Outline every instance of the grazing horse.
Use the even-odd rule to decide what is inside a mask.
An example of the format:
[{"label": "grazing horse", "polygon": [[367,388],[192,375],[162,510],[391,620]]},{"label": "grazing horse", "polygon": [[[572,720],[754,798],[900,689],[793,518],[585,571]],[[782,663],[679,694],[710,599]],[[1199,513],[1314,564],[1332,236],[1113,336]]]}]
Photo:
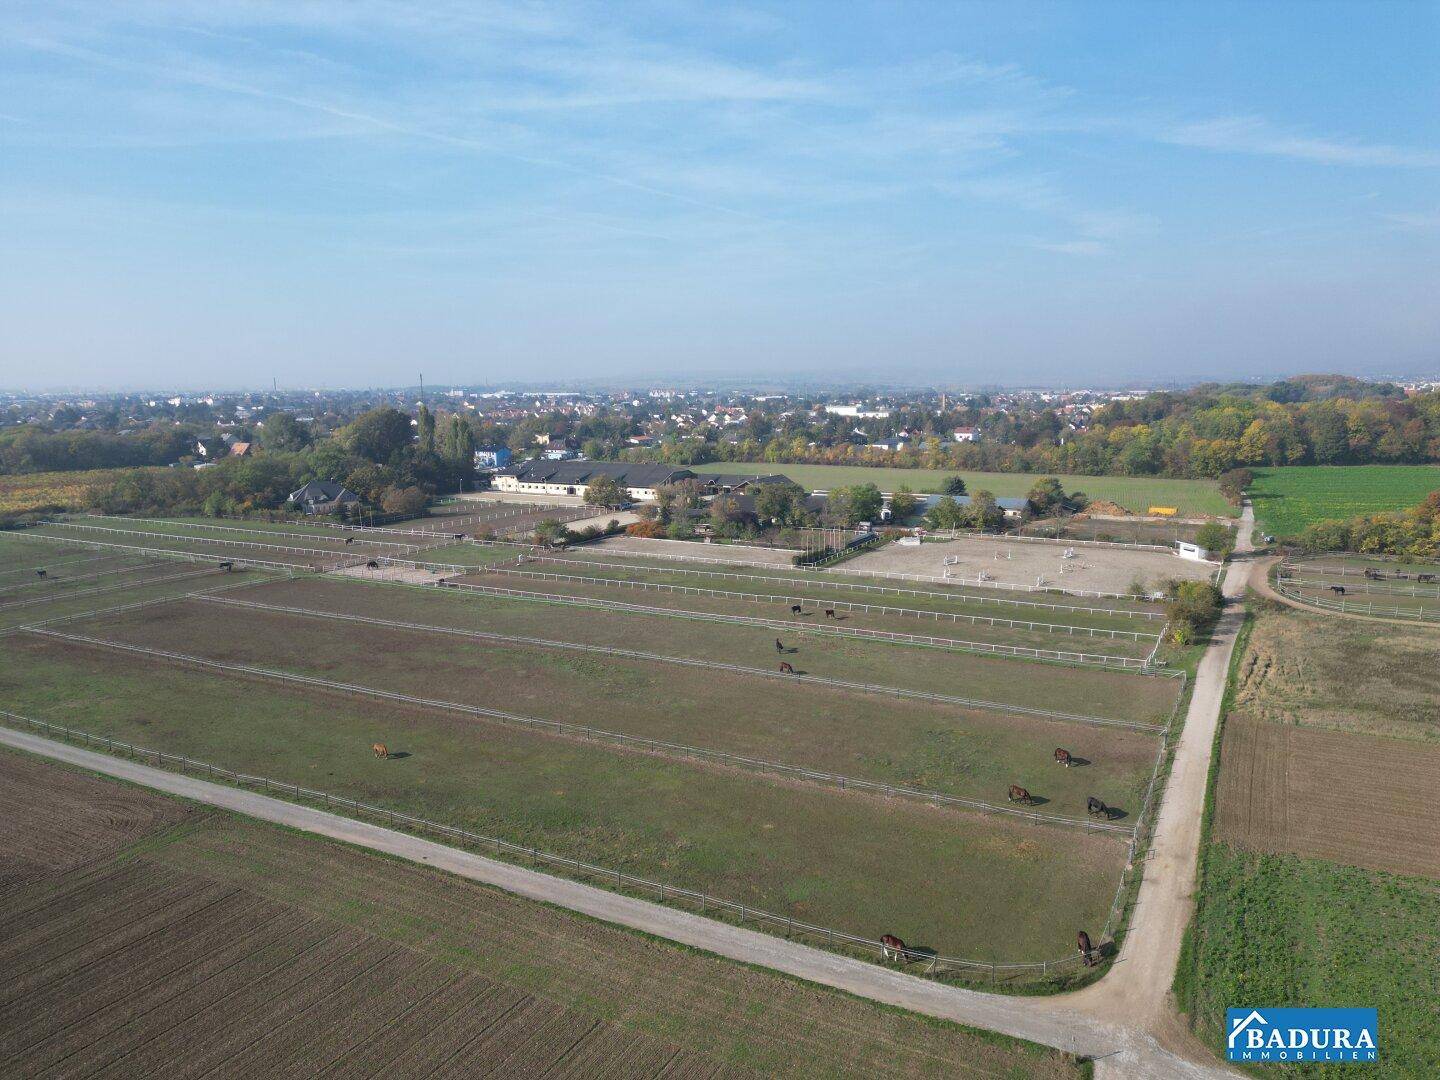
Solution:
[{"label": "grazing horse", "polygon": [[1363,572],[1365,577],[1370,580],[1384,580],[1384,575],[1378,571],[1373,569],[1367,569]]},{"label": "grazing horse", "polygon": [[1070,752],[1063,748],[1056,748],[1054,751],[1054,761],[1068,767],[1073,763],[1073,758]]},{"label": "grazing horse", "polygon": [[1110,808],[1101,800],[1093,796],[1087,796],[1087,813],[1094,815],[1103,815],[1108,819],[1110,816]]},{"label": "grazing horse", "polygon": [[835,609],[825,609],[824,613],[826,618],[834,620],[836,617]]},{"label": "grazing horse", "polygon": [[1031,796],[1028,790],[1018,785],[1011,784],[1007,794],[1007,800],[1013,802],[1020,802],[1028,804],[1031,800]]},{"label": "grazing horse", "polygon": [[379,569],[379,565],[378,561],[371,559],[366,564],[366,568],[374,570]]},{"label": "grazing horse", "polygon": [[227,560],[218,563],[218,569],[227,572],[233,571],[233,561]]},{"label": "grazing horse", "polygon": [[1083,964],[1088,967],[1095,963],[1091,941],[1088,935],[1084,930],[1077,931],[1077,948]]},{"label": "grazing horse", "polygon": [[372,750],[376,759],[386,759],[390,756],[386,744],[378,742],[372,745]]},{"label": "grazing horse", "polygon": [[779,666],[780,673],[796,674],[792,664],[788,662],[782,661]]},{"label": "grazing horse", "polygon": [[792,615],[800,615],[802,612],[802,606],[798,604],[792,605],[790,610]]},{"label": "grazing horse", "polygon": [[1434,583],[1436,579],[1436,575],[1429,573],[1417,575],[1417,581],[1421,583]]},{"label": "grazing horse", "polygon": [[36,573],[38,577],[42,578],[46,578],[48,574],[47,570],[43,569],[37,569]]},{"label": "grazing horse", "polygon": [[887,962],[891,960],[901,961],[910,959],[910,954],[903,940],[893,934],[883,934],[880,939],[884,958]]},{"label": "grazing horse", "polygon": [[1329,590],[1339,595],[1345,595],[1346,591],[1346,587],[1339,585],[1331,585]]}]

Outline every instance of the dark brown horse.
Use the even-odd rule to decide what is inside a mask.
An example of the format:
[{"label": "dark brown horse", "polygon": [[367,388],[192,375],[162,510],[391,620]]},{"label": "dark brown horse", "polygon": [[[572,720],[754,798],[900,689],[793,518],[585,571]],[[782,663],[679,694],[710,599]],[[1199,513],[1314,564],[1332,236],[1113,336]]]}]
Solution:
[{"label": "dark brown horse", "polygon": [[1331,585],[1329,590],[1339,595],[1345,595],[1346,591],[1346,587],[1339,585]]},{"label": "dark brown horse", "polygon": [[1103,801],[1098,798],[1090,795],[1087,799],[1087,813],[1093,815],[1102,815],[1108,819],[1111,815],[1110,809]]},{"label": "dark brown horse", "polygon": [[788,662],[782,661],[779,666],[780,673],[796,674],[792,664]]},{"label": "dark brown horse", "polygon": [[825,609],[824,613],[826,618],[832,619],[836,619],[835,609]]},{"label": "dark brown horse", "polygon": [[1077,948],[1083,964],[1088,967],[1095,963],[1091,941],[1088,935],[1084,930],[1077,931]]},{"label": "dark brown horse", "polygon": [[369,560],[366,564],[366,568],[374,570],[379,569],[379,564],[377,560]]},{"label": "dark brown horse", "polygon": [[798,615],[802,613],[802,605],[797,604],[792,605],[790,610],[792,615]]},{"label": "dark brown horse", "polygon": [[1073,763],[1073,758],[1070,752],[1063,748],[1056,748],[1054,751],[1054,758],[1055,762],[1068,767]]},{"label": "dark brown horse", "polygon": [[43,569],[37,569],[36,573],[38,577],[42,578],[46,578],[48,574],[47,570]]},{"label": "dark brown horse", "polygon": [[897,936],[890,934],[883,934],[880,940],[885,961],[896,960],[907,960],[911,958],[904,941]]},{"label": "dark brown horse", "polygon": [[1032,797],[1028,790],[1021,786],[1012,784],[1009,788],[1007,795],[1007,800],[1013,802],[1029,803]]}]

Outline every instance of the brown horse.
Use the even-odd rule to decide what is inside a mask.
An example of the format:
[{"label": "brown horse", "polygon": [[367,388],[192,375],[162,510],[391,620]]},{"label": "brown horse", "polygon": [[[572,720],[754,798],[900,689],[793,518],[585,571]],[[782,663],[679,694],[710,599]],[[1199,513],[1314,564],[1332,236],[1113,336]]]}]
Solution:
[{"label": "brown horse", "polygon": [[1111,815],[1110,809],[1103,801],[1098,798],[1090,795],[1087,799],[1087,814],[1104,816],[1108,819]]},{"label": "brown horse", "polygon": [[47,570],[43,569],[36,569],[37,576],[43,579],[48,576]]},{"label": "brown horse", "polygon": [[344,540],[344,544],[348,546],[354,543],[354,538],[347,536]]},{"label": "brown horse", "polygon": [[385,743],[375,742],[372,747],[372,751],[377,759],[387,759],[389,756],[389,751]]},{"label": "brown horse", "polygon": [[1083,964],[1088,967],[1095,963],[1091,941],[1088,935],[1084,930],[1077,931],[1077,948]]},{"label": "brown horse", "polygon": [[1054,751],[1054,761],[1068,767],[1074,762],[1071,753],[1067,750],[1063,748],[1056,748]]},{"label": "brown horse", "polygon": [[1007,800],[1013,802],[1029,803],[1031,800],[1031,796],[1028,790],[1018,785],[1011,784],[1007,794]]},{"label": "brown horse", "polygon": [[832,619],[832,620],[836,618],[835,609],[825,609],[824,613],[826,618]]},{"label": "brown horse", "polygon": [[795,674],[795,670],[791,663],[782,661],[779,666],[780,673]]},{"label": "brown horse", "polygon": [[903,940],[893,934],[883,934],[881,940],[883,956],[886,961],[895,960],[907,960],[911,958],[908,950]]},{"label": "brown horse", "polygon": [[802,607],[798,604],[792,605],[790,610],[792,615],[800,615],[802,612]]},{"label": "brown horse", "polygon": [[375,570],[379,569],[379,564],[377,560],[369,560],[366,564],[367,569]]}]

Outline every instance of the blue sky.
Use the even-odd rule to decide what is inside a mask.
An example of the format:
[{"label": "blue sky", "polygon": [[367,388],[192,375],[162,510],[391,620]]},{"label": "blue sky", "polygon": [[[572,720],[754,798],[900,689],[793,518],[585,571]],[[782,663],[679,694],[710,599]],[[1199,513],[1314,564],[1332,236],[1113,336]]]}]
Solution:
[{"label": "blue sky", "polygon": [[796,3],[779,5],[466,3],[11,0],[0,11],[0,385],[367,385],[613,376],[660,381],[725,374],[971,383],[1088,382],[1262,376],[1306,370],[1440,371],[1440,3]]}]

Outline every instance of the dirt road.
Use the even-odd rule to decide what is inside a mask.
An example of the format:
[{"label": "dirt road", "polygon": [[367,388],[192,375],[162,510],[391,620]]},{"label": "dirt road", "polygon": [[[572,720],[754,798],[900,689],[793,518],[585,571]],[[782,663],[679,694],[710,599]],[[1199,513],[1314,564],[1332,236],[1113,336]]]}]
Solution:
[{"label": "dirt road", "polygon": [[[166,771],[0,727],[0,742],[163,791],[438,868],[610,922],[913,1011],[1030,1040],[1094,1058],[1097,1077],[1151,1079],[1232,1076],[1196,1045],[1174,1015],[1168,997],[1182,935],[1192,913],[1201,818],[1211,751],[1241,612],[1235,606],[1225,612],[1201,664],[1169,783],[1165,790],[1137,907],[1119,959],[1103,981],[1077,993],[1051,998],[1013,998],[945,986],[886,968],[451,848],[406,834],[266,796]],[[1223,581],[1227,598],[1242,598],[1253,566],[1248,560],[1253,517],[1247,505],[1239,530],[1237,557]]]}]

